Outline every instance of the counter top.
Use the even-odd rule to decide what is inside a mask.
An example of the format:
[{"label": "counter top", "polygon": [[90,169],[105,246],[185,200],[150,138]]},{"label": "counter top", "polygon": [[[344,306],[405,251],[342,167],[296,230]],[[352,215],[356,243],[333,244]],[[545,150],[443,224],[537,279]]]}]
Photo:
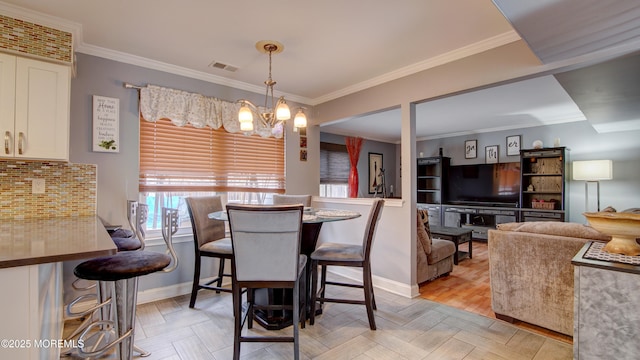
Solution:
[{"label": "counter top", "polygon": [[100,220],[97,216],[86,216],[82,217],[68,217],[41,219],[3,220],[0,224],[0,268],[12,267],[82,259],[108,255],[116,253],[116,247]]},{"label": "counter top", "polygon": [[[605,243],[600,242],[588,241],[572,260],[572,264],[576,266],[584,266],[635,274],[640,274],[640,266],[636,265],[638,262],[638,256],[630,256],[606,253],[601,250]],[[589,250],[593,247],[594,254],[601,253],[606,255],[603,260],[598,258],[600,257],[590,255]]]}]

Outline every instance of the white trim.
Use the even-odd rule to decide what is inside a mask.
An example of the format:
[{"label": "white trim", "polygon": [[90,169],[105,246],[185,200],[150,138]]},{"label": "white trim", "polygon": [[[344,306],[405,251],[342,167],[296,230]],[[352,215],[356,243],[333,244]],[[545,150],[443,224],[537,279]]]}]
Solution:
[{"label": "white trim", "polygon": [[[73,48],[78,52],[138,66],[205,81],[259,94],[264,93],[264,86],[258,86],[162,62],[85,43],[83,39],[82,25],[71,21],[20,7],[0,2],[0,11],[8,16],[73,33]],[[512,30],[495,36],[405,67],[322,96],[312,99],[293,94],[277,92],[277,96],[285,96],[288,100],[313,106],[403,77],[492,49],[504,45],[520,40],[521,38],[516,31]]]},{"label": "white trim", "polygon": [[495,36],[434,57],[399,69],[345,88],[322,96],[314,99],[312,105],[316,105],[360,91],[394,80],[458,60],[480,53],[517,41],[522,40],[515,30],[512,30]]},{"label": "white trim", "polygon": [[[137,296],[137,304],[143,304],[167,299],[191,293],[192,286],[192,282],[185,282],[183,283],[175,284],[167,286],[138,291]],[[215,278],[213,277],[205,279],[200,279],[201,283],[210,281]],[[223,286],[230,286],[231,280],[223,281]]]},{"label": "white trim", "polygon": [[[385,278],[373,275],[372,279],[374,287],[401,296],[409,298],[414,298],[419,296],[419,286],[416,284],[410,286],[406,284]],[[362,271],[354,268],[342,267],[328,267],[327,270],[330,273],[336,274],[349,279],[359,284],[362,284]]]},{"label": "white trim", "polygon": [[[192,283],[186,282],[178,284],[138,291],[137,300],[137,304],[143,304],[151,302],[163,300],[191,293]],[[374,275],[372,278],[374,287],[401,296],[408,298],[414,298],[419,296],[419,286],[416,284],[410,286],[399,282]],[[342,268],[333,268],[329,267],[328,272],[342,276],[360,284],[362,277],[362,272],[356,269]],[[223,286],[229,286],[231,281],[227,280],[223,282]],[[201,279],[201,282],[211,281],[213,278]]]},{"label": "white trim", "polygon": [[[338,204],[361,205],[367,206],[371,205],[374,198],[332,198],[328,197],[312,196],[312,204],[315,203],[324,204],[322,203]],[[385,207],[403,207],[404,200],[400,199],[395,199],[385,198]],[[323,207],[321,206],[315,206],[318,207]]]}]

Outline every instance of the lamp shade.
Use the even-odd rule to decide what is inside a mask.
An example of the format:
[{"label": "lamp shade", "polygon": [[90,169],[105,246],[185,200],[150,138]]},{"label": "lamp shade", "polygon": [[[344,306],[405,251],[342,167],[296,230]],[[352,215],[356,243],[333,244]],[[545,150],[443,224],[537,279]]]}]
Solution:
[{"label": "lamp shade", "polygon": [[294,127],[299,128],[303,128],[307,126],[307,121],[306,116],[302,110],[303,109],[299,109],[294,119]]},{"label": "lamp shade", "polygon": [[238,114],[238,118],[240,123],[252,123],[253,121],[253,116],[251,111],[246,104],[243,104],[240,109]]},{"label": "lamp shade", "polygon": [[288,120],[291,118],[291,114],[290,110],[283,97],[281,97],[278,101],[275,111],[276,113],[276,119],[280,121]]},{"label": "lamp shade", "polygon": [[612,160],[591,160],[587,161],[573,161],[573,180],[582,180],[591,181],[608,180],[612,179]]}]

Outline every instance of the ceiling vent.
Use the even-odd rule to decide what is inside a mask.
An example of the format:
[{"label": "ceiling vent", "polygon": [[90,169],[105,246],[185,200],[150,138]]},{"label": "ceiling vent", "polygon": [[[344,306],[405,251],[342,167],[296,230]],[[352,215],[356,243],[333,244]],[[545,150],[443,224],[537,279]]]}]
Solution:
[{"label": "ceiling vent", "polygon": [[238,67],[233,66],[226,64],[214,61],[209,64],[209,67],[220,69],[232,72],[234,72],[238,70]]}]

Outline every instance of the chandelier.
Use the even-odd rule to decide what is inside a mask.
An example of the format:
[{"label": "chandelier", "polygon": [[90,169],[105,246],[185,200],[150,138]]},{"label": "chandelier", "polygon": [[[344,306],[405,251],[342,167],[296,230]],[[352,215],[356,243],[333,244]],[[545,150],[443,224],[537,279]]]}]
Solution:
[{"label": "chandelier", "polygon": [[[264,81],[266,88],[264,107],[260,109],[248,100],[244,99],[237,100],[241,105],[238,113],[238,117],[241,131],[249,132],[254,130],[253,122],[254,118],[254,114],[258,115],[259,121],[274,133],[282,131],[283,122],[291,118],[291,112],[283,96],[280,96],[276,102],[274,95],[273,88],[276,83],[272,78],[271,70],[272,68],[272,54],[278,54],[284,50],[284,46],[276,41],[264,40],[256,43],[256,48],[259,52],[268,54],[269,58],[269,71],[267,80]],[[294,131],[298,128],[304,128],[307,124],[307,120],[303,108],[299,108],[294,119]]]}]

